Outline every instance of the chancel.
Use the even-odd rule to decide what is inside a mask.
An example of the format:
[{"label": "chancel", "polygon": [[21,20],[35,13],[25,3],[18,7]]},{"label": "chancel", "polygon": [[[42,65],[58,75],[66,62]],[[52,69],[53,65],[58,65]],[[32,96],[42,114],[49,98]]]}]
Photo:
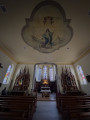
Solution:
[{"label": "chancel", "polygon": [[0,0],[0,120],[90,120],[90,13],[90,0],[56,0],[21,0]]},{"label": "chancel", "polygon": [[49,93],[51,91],[52,92],[56,92],[55,87],[56,83],[57,83],[56,79],[57,69],[57,65],[53,63],[39,63],[35,65],[35,75],[34,79],[35,77],[34,83],[35,81],[36,87],[33,89],[37,89],[38,93],[39,92],[41,91],[42,93],[42,89],[40,88],[43,88],[43,93],[44,91],[44,86],[45,88],[45,92],[47,88],[47,91],[49,86],[50,91],[49,89]]}]

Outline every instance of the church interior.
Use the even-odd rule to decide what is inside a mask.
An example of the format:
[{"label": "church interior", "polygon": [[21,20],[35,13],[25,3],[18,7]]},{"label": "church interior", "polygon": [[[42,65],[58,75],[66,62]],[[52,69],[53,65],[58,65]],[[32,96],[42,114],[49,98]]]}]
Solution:
[{"label": "church interior", "polygon": [[62,120],[90,120],[90,0],[78,0],[74,1],[70,0],[66,1],[67,0],[0,0],[0,120]]}]

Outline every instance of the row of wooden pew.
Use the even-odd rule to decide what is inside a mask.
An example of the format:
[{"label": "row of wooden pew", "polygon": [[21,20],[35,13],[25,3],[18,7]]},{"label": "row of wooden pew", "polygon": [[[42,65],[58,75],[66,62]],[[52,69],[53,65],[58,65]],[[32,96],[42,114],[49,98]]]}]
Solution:
[{"label": "row of wooden pew", "polygon": [[62,96],[58,96],[56,97],[57,105],[58,109],[62,115],[64,120],[90,120],[90,96],[64,96],[60,95]]},{"label": "row of wooden pew", "polygon": [[37,98],[34,96],[0,96],[0,120],[32,120],[32,118],[36,108]]}]

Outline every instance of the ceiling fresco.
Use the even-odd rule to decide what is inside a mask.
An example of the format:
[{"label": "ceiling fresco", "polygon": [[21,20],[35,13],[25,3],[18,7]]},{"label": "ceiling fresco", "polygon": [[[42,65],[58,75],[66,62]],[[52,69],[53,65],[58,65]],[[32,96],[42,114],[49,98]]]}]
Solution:
[{"label": "ceiling fresco", "polygon": [[60,48],[61,47],[65,46],[71,39],[73,34],[72,29],[69,24],[70,23],[70,19],[66,19],[66,16],[63,8],[57,2],[53,1],[44,1],[40,3],[33,9],[31,16],[29,17],[31,18],[26,19],[26,25],[23,26],[22,31],[22,36],[25,42],[25,43],[42,53],[51,53]]}]

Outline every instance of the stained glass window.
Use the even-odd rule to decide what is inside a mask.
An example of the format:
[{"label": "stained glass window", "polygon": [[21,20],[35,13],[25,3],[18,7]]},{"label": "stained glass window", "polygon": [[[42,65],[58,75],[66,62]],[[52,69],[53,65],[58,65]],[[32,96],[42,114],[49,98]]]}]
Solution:
[{"label": "stained glass window", "polygon": [[80,80],[81,84],[87,84],[86,78],[85,77],[81,66],[79,65],[78,64],[77,69]]},{"label": "stained glass window", "polygon": [[12,71],[13,65],[9,65],[9,66],[5,75],[3,82],[3,84],[8,84],[10,80],[10,78]]}]

